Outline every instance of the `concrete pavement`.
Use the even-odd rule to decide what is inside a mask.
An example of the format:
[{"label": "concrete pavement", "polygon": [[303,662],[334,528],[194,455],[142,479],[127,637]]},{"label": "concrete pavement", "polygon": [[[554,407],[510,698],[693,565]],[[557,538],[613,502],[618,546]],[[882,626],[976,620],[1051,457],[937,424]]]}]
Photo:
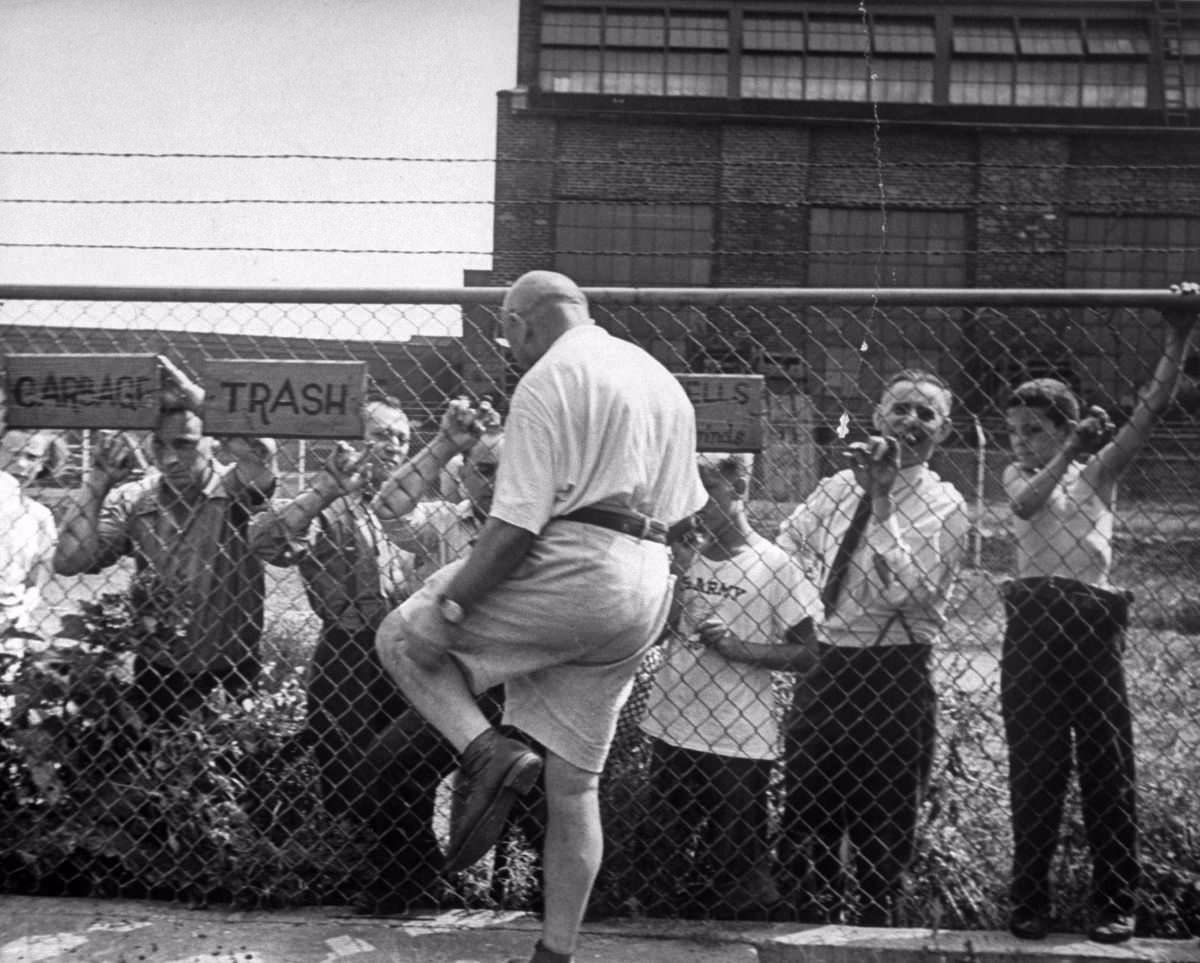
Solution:
[{"label": "concrete pavement", "polygon": [[[472,911],[408,918],[367,918],[352,916],[340,907],[311,907],[298,910],[241,912],[225,909],[192,910],[177,904],[133,901],[0,896],[0,963],[504,963],[511,958],[528,959],[540,928],[537,919],[521,913]],[[1200,945],[1196,941],[1136,940],[1121,947],[1104,947],[1077,936],[1057,933],[1043,943],[1025,943],[999,933],[769,924],[698,923],[657,920],[617,920],[586,925],[578,963],[1038,963],[1131,963],[1200,963]]]}]

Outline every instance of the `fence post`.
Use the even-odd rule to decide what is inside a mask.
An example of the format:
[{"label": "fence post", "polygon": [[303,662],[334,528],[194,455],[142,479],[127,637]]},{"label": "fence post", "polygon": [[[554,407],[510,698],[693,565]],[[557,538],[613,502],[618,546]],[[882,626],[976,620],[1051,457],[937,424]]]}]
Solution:
[{"label": "fence post", "polygon": [[972,415],[976,447],[976,459],[975,522],[973,528],[972,562],[974,568],[979,569],[982,563],[982,525],[984,513],[986,509],[985,487],[986,469],[986,436],[978,416]]}]

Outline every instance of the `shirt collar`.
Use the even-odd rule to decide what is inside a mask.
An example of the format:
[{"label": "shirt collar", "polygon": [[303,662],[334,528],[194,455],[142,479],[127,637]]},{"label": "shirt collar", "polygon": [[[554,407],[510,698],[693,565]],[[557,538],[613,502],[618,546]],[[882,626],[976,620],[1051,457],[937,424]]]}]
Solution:
[{"label": "shirt collar", "polygon": [[[235,471],[235,466],[225,467],[214,463],[212,472],[201,491],[201,500],[223,499],[229,497],[225,485],[226,479],[230,472]],[[140,508],[141,513],[153,512],[165,501],[168,496],[164,480],[159,478],[153,488],[149,490],[148,494],[152,493],[154,497],[143,502]]]},{"label": "shirt collar", "polygon": [[900,469],[897,475],[897,482],[906,488],[915,490],[921,486],[929,475],[930,471],[926,462]]}]

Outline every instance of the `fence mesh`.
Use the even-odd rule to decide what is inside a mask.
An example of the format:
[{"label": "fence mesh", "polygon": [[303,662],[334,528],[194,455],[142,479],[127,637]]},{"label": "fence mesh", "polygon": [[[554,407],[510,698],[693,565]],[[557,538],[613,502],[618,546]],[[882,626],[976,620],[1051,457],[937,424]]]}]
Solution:
[{"label": "fence mesh", "polygon": [[[1106,408],[1120,427],[1152,377],[1165,330],[1159,312],[1118,298],[609,292],[593,298],[593,316],[679,373],[762,374],[766,388],[763,445],[746,468],[744,498],[730,498],[682,551],[681,616],[650,649],[627,704],[601,787],[608,847],[591,912],[611,915],[839,919],[952,928],[1002,928],[1014,906],[1009,756],[1024,744],[1031,793],[1048,792],[1018,821],[1054,889],[1028,904],[1082,926],[1117,879],[1091,878],[1090,846],[1114,876],[1134,878],[1143,933],[1178,936],[1200,931],[1197,368],[1189,358],[1170,405],[1116,489],[1112,583],[1133,595],[1126,611],[1117,592],[1051,606],[1014,596],[1015,524],[1002,475],[1013,459],[1005,423],[1005,398],[1014,385],[1039,376],[1066,382],[1086,401]],[[491,858],[449,879],[438,872],[451,818],[454,756],[405,704],[373,654],[378,621],[438,566],[468,551],[496,466],[477,451],[446,471],[399,517],[379,517],[369,499],[327,493],[335,440],[279,440],[273,488],[247,484],[226,441],[212,454],[221,483],[196,510],[160,496],[171,464],[208,464],[206,443],[178,437],[173,448],[135,435],[149,467],[137,467],[89,524],[80,510],[114,441],[110,431],[64,431],[52,439],[12,429],[4,438],[4,470],[22,479],[4,492],[6,623],[0,676],[0,889],[272,905],[351,901],[370,913],[424,906],[538,907],[542,817],[537,799],[518,812]],[[155,352],[197,379],[210,358],[366,361],[373,399],[393,399],[408,422],[395,422],[374,483],[435,437],[453,397],[488,399],[503,418],[518,372],[495,340],[499,293],[463,289],[449,303],[270,303],[8,300],[3,354]],[[897,504],[899,526],[932,540],[929,565],[946,565],[944,595],[906,608],[915,621],[873,641],[900,645],[818,648],[837,636],[837,610],[816,638],[790,630],[825,615],[819,590],[855,501],[832,483],[847,467],[846,446],[879,430],[872,420],[890,374],[907,367],[935,371],[952,389],[956,404],[929,466],[943,482],[940,522],[960,510],[966,519],[957,549]],[[1116,725],[1126,684],[1136,773],[1139,850],[1112,828],[1132,806],[1095,813],[1103,741],[1092,727]],[[795,672],[724,657],[705,621],[718,617],[742,642],[796,646]],[[1056,664],[1001,667],[1022,646],[1006,631],[1006,604],[1044,648],[1070,649]],[[736,552],[711,548],[731,514],[743,509],[752,537]],[[852,608],[873,580],[889,581],[874,563],[848,576],[845,592]],[[55,572],[35,549],[47,532],[45,507],[59,529]],[[709,491],[741,491],[736,466],[716,464]],[[837,508],[823,536],[805,510],[825,496]],[[480,697],[495,719],[503,698],[496,691]]]}]

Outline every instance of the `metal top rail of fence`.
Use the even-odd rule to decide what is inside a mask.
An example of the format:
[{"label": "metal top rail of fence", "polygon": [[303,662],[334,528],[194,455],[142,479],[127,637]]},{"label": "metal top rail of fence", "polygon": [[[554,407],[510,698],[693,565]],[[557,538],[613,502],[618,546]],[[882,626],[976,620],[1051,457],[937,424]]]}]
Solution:
[{"label": "metal top rail of fence", "polygon": [[[1055,307],[1080,307],[1098,305],[1127,308],[1165,308],[1179,303],[1179,296],[1165,289],[918,288],[824,288],[778,287],[697,288],[681,287],[583,287],[589,298],[607,303],[672,306],[684,304],[719,306],[782,301],[804,305],[955,306],[1003,307],[1010,306]],[[401,304],[407,303],[452,304],[462,303],[499,304],[507,287],[422,288],[418,287],[376,288],[229,288],[36,284],[32,285],[0,284],[0,299],[25,300],[90,300],[129,301],[342,303]]]}]

